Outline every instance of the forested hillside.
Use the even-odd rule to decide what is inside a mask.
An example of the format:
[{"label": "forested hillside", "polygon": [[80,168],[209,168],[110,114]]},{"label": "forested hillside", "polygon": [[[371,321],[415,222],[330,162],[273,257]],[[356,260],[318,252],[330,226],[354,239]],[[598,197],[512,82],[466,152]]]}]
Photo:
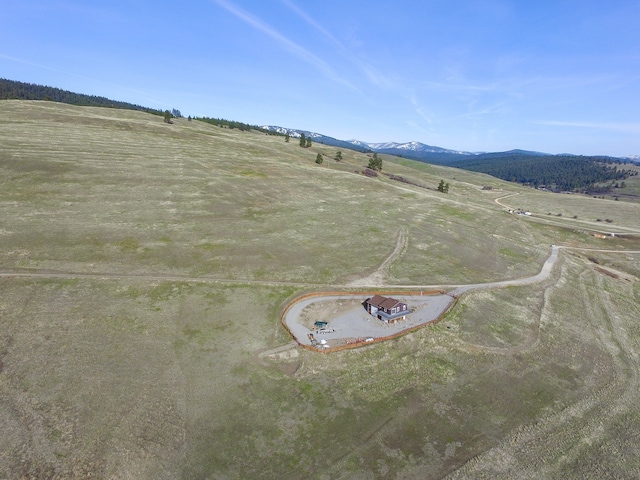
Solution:
[{"label": "forested hillside", "polygon": [[[548,155],[518,150],[477,155],[460,160],[460,155],[442,150],[441,156],[432,152],[430,158],[417,158],[403,151],[398,152],[409,158],[413,158],[430,163],[445,165],[488,174],[501,179],[537,187],[544,187],[556,191],[578,191],[586,193],[605,193],[616,187],[624,187],[624,180],[639,173],[622,167],[627,161],[622,159],[599,156]],[[81,106],[92,106],[136,110],[161,115],[165,115],[165,119],[182,116],[179,110],[157,110],[126,102],[112,100],[104,97],[75,93],[57,88],[4,79],[0,79],[0,99],[47,100]],[[283,135],[278,131],[236,121],[207,117],[195,117],[195,119],[216,125],[221,127],[246,131],[259,130],[272,135]],[[358,149],[357,145],[353,145],[353,149]]]},{"label": "forested hillside", "polygon": [[[81,94],[68,91],[57,88],[22,82],[4,79],[0,79],[0,100],[7,99],[36,100],[45,100],[81,106],[92,106],[123,109],[142,111],[163,116],[169,110],[163,111],[125,102],[113,100],[104,97]],[[264,130],[260,127],[241,122],[217,118],[201,117],[196,119],[222,127],[247,131],[254,129]],[[182,117],[180,111],[172,108],[171,117]],[[278,135],[277,132],[264,131],[270,134]]]},{"label": "forested hillside", "polygon": [[161,115],[163,111],[125,102],[112,100],[104,97],[81,94],[68,91],[57,88],[16,81],[4,79],[0,79],[0,100],[5,99],[38,100],[45,100],[81,106],[93,106],[135,110]]},{"label": "forested hillside", "polygon": [[599,156],[546,155],[516,154],[511,155],[499,154],[491,154],[481,155],[457,162],[450,166],[488,174],[492,176],[506,180],[536,187],[544,187],[556,191],[583,191],[587,193],[606,190],[611,188],[633,175],[637,175],[637,171],[624,168],[625,161],[616,158]]},{"label": "forested hillside", "polygon": [[237,129],[241,131],[245,131],[258,130],[262,131],[269,135],[283,136],[285,135],[276,131],[272,131],[256,125],[252,125],[237,121],[229,120],[221,118],[201,117],[193,117],[197,120],[212,124],[221,127],[233,129]]}]

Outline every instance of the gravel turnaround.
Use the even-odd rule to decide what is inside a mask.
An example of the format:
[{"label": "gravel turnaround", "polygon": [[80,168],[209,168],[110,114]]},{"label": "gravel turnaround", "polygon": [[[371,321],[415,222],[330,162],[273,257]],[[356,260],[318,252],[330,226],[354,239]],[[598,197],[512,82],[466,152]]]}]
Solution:
[{"label": "gravel turnaround", "polygon": [[[410,311],[405,320],[401,320],[388,324],[367,313],[364,307],[364,302],[373,295],[331,295],[319,297],[307,298],[293,305],[288,311],[284,319],[286,324],[298,343],[308,345],[312,343],[307,334],[312,333],[317,341],[325,340],[333,346],[346,343],[350,340],[361,338],[376,338],[390,336],[408,329],[434,321],[455,301],[454,297],[445,294],[433,295],[422,295],[418,293],[414,295],[391,295],[396,299],[407,304]],[[298,319],[305,307],[317,302],[329,303],[330,302],[353,301],[354,299],[363,304],[330,320],[324,330],[310,329],[298,323]]]},{"label": "gravel turnaround", "polygon": [[[542,281],[548,277],[557,259],[561,247],[552,244],[550,255],[537,275],[530,277],[480,284],[458,285],[449,294],[425,295],[418,293],[411,295],[390,295],[398,300],[407,304],[410,312],[405,319],[388,324],[371,315],[365,310],[364,302],[373,295],[355,295],[351,294],[318,296],[304,299],[292,305],[284,316],[284,321],[289,330],[299,344],[312,345],[309,333],[320,343],[324,339],[329,346],[335,346],[369,338],[373,339],[390,336],[412,328],[432,322],[448,309],[455,299],[464,293],[474,289],[497,288],[513,285],[525,285]],[[361,305],[331,319],[323,330],[307,328],[298,321],[305,307],[316,303],[335,304],[342,301],[352,301],[357,299]]]}]

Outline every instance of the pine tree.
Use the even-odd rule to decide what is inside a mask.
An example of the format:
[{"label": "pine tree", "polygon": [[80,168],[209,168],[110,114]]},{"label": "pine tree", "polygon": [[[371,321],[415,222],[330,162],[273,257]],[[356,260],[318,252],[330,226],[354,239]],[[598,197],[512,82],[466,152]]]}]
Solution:
[{"label": "pine tree", "polygon": [[306,146],[306,141],[305,134],[303,133],[301,133],[300,140],[300,146],[303,148],[307,147]]},{"label": "pine tree", "polygon": [[322,154],[318,153],[315,162],[318,164],[322,164],[323,162],[323,158]]},{"label": "pine tree", "polygon": [[369,161],[368,168],[372,170],[379,171],[383,170],[382,169],[382,159],[378,157],[377,153],[374,153],[372,157]]}]

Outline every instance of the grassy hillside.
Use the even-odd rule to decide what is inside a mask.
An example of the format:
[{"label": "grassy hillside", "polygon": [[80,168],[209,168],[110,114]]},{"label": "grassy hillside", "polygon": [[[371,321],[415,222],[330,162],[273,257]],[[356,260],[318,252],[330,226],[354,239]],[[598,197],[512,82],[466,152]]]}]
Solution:
[{"label": "grassy hillside", "polygon": [[[407,261],[398,263],[395,283],[424,283],[427,273],[429,283],[476,281],[500,278],[515,270],[524,275],[534,272],[547,251],[538,249],[530,233],[475,186],[453,180],[449,169],[427,174],[388,163],[386,170],[399,173],[435,187],[443,174],[452,184],[452,194],[443,195],[433,190],[417,189],[385,178],[371,179],[356,173],[368,164],[368,156],[346,151],[342,163],[332,159],[337,150],[318,145],[306,150],[279,137],[216,128],[201,122],[177,119],[169,126],[153,116],[136,112],[9,101],[3,122],[3,196],[11,206],[3,218],[14,219],[2,260],[4,267],[108,273],[169,273],[239,280],[267,280],[327,284],[374,269],[393,248],[398,228],[408,228],[410,237]],[[317,152],[328,154],[322,166],[315,164]],[[458,248],[454,266],[450,255],[452,247]],[[485,269],[487,260],[496,268]],[[29,243],[28,253],[19,248]]]},{"label": "grassy hillside", "polygon": [[141,111],[158,115],[164,115],[161,110],[153,109],[125,102],[114,100],[99,96],[81,94],[52,87],[0,78],[0,99],[29,100],[45,100],[75,105],[114,108]]},{"label": "grassy hillside", "polygon": [[[631,476],[640,469],[637,437],[640,409],[637,405],[640,301],[638,253],[615,253],[639,249],[639,204],[533,191],[480,174],[383,156],[385,171],[412,181],[406,184],[382,175],[372,179],[361,174],[369,160],[365,154],[343,150],[343,161],[334,161],[336,148],[315,144],[309,150],[262,133],[232,130],[182,118],[165,125],[162,118],[141,112],[12,100],[3,101],[0,125],[0,437],[0,478],[161,478],[443,478],[512,477],[515,471],[554,477],[610,472],[611,476]],[[506,279],[537,274],[553,243],[611,250],[607,252],[565,250],[551,278],[540,285],[468,293],[442,322],[388,343],[330,355],[294,350],[288,359],[276,360],[260,354],[291,341],[278,320],[286,301],[309,290],[340,289],[376,270],[395,248],[399,230],[407,242],[386,273],[385,285],[450,285]],[[624,234],[601,239],[591,235],[603,227]],[[507,214],[508,206],[535,212],[532,218]],[[447,195],[435,191],[441,178],[452,185]],[[314,163],[318,153],[325,155],[322,165]]]}]

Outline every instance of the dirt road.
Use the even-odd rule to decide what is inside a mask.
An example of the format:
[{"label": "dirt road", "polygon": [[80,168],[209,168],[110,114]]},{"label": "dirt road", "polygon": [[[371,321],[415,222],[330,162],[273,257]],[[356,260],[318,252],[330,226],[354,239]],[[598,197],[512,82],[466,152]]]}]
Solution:
[{"label": "dirt road", "polygon": [[[453,479],[481,478],[504,479],[557,478],[640,478],[640,470],[637,420],[638,416],[637,393],[640,383],[640,371],[638,367],[638,353],[640,346],[637,335],[632,335],[637,320],[620,315],[619,301],[633,302],[632,288],[619,282],[619,288],[628,289],[627,293],[608,290],[606,276],[593,276],[591,280],[586,269],[574,282],[579,286],[577,294],[585,308],[579,313],[583,330],[597,332],[598,344],[606,352],[610,369],[607,383],[561,409],[551,411],[533,423],[519,427],[496,445],[469,460],[446,478]],[[595,280],[595,285],[586,285]]]},{"label": "dirt road", "polygon": [[[311,305],[328,304],[343,301],[354,301],[363,302],[372,294],[350,294],[338,295],[334,294],[320,295],[293,301],[286,311],[283,322],[299,344],[306,345],[313,344],[309,334],[314,335],[316,341],[322,339],[334,345],[344,343],[353,338],[380,338],[394,335],[421,325],[425,325],[439,318],[452,304],[455,298],[473,289],[488,288],[497,288],[516,285],[526,285],[547,279],[558,257],[560,247],[553,244],[550,255],[543,265],[540,273],[531,277],[480,284],[456,285],[448,294],[438,295],[422,295],[418,289],[431,290],[438,286],[409,286],[397,287],[399,294],[392,296],[408,305],[412,312],[406,320],[390,324],[383,323],[367,313],[361,305],[346,313],[331,319],[325,331],[319,332],[304,325],[301,319],[302,312]],[[416,289],[416,295],[401,294],[401,288],[406,290],[407,288]]]},{"label": "dirt road", "polygon": [[[388,287],[389,291],[395,289],[399,292],[405,292],[410,289],[416,291],[416,295],[397,294],[393,296],[415,310],[408,318],[408,320],[389,325],[378,320],[365,312],[361,306],[330,320],[326,331],[316,335],[315,329],[302,325],[301,315],[305,308],[324,303],[328,305],[333,302],[357,300],[363,302],[372,294],[350,294],[338,295],[334,294],[320,295],[290,302],[283,321],[297,342],[303,345],[311,345],[312,341],[308,335],[313,334],[316,340],[332,341],[332,345],[343,343],[348,339],[369,337],[378,338],[390,336],[414,328],[419,325],[425,325],[440,317],[451,305],[454,299],[472,290],[499,288],[511,286],[522,286],[544,281],[549,277],[558,259],[560,250],[568,247],[552,245],[550,255],[542,266],[540,272],[534,276],[494,282],[459,285],[407,285]],[[441,288],[449,293],[443,295],[421,296],[420,290],[427,291]],[[593,249],[579,249],[575,250],[621,253],[619,250]],[[392,255],[396,256],[400,249],[396,248]],[[640,251],[627,251],[624,253],[640,253]]]}]

